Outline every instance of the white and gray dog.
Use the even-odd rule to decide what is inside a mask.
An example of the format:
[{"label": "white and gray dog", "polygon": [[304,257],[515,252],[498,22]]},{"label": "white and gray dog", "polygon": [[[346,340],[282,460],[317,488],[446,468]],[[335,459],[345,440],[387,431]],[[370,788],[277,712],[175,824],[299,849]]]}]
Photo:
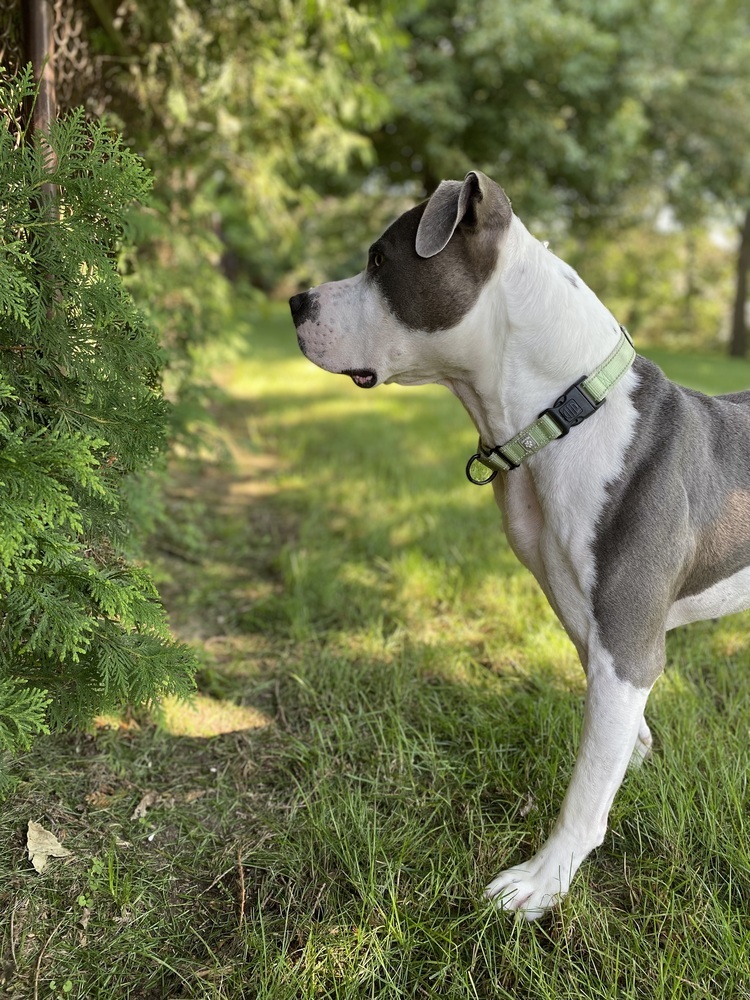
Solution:
[{"label": "white and gray dog", "polygon": [[588,680],[582,743],[555,828],[536,855],[495,877],[486,892],[500,906],[535,920],[562,898],[585,857],[603,841],[610,807],[631,758],[636,762],[650,753],[651,735],[643,713],[651,688],[664,667],[666,630],[750,607],[750,392],[711,398],[673,384],[650,362],[635,354],[627,333],[574,271],[527,232],[502,189],[482,173],[472,170],[463,181],[443,181],[431,199],[406,212],[370,247],[367,268],[355,277],[322,285],[290,299],[301,351],[314,363],[329,372],[349,375],[363,389],[386,383],[445,385],[460,399],[479,432],[479,448],[466,470],[473,482],[491,482],[511,548],[536,578],[577,649]]}]

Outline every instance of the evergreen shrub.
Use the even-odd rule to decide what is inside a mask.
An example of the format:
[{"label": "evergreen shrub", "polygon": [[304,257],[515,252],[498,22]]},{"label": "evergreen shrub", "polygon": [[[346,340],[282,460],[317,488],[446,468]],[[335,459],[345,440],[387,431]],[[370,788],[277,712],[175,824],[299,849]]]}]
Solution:
[{"label": "evergreen shrub", "polygon": [[138,529],[128,502],[130,480],[148,473],[164,456],[168,411],[159,380],[163,361],[156,336],[134,304],[118,273],[118,256],[128,244],[129,212],[148,192],[151,179],[141,160],[122,146],[120,138],[100,122],[87,122],[81,110],[70,112],[32,140],[23,124],[22,106],[35,96],[31,71],[14,78],[0,74],[0,530],[0,752],[27,748],[35,735],[58,728],[86,726],[96,714],[130,704],[152,703],[168,693],[187,694],[194,664],[189,650],[172,639],[151,575],[138,560]]}]

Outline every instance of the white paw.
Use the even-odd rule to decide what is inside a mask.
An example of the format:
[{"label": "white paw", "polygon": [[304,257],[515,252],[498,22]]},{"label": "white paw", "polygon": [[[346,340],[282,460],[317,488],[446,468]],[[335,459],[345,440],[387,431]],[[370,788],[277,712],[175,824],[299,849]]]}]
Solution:
[{"label": "white paw", "polygon": [[548,842],[537,854],[526,863],[502,872],[485,889],[486,898],[491,899],[499,909],[520,912],[526,920],[531,921],[538,919],[559,902],[567,892],[571,882],[584,856],[570,850],[557,850]]}]

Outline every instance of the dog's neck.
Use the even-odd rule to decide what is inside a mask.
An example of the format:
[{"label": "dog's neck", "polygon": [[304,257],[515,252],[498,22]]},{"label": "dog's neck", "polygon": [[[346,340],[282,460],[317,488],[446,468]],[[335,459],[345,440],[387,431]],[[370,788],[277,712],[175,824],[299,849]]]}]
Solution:
[{"label": "dog's neck", "polygon": [[594,370],[614,347],[621,332],[617,321],[574,271],[530,234],[515,216],[500,252],[499,267],[474,309],[464,320],[463,340],[471,345],[463,357],[473,359],[467,364],[457,364],[457,375],[442,381],[463,403],[487,447],[503,443],[538,416],[573,382]]}]

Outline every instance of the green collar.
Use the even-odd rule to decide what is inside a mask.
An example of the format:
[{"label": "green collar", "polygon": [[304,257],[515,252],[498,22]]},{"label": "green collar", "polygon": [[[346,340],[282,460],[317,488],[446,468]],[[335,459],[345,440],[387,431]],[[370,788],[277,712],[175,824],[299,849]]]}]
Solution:
[{"label": "green collar", "polygon": [[[621,337],[616,347],[591,375],[583,377],[561,395],[552,407],[544,411],[539,418],[522,430],[505,444],[488,448],[484,446],[480,437],[477,453],[467,462],[466,475],[475,485],[484,485],[492,481],[499,471],[507,472],[515,468],[550,442],[567,434],[570,428],[579,424],[601,406],[609,393],[631,366],[637,355],[628,331],[621,325]],[[490,469],[490,475],[486,476],[485,469]]]}]

